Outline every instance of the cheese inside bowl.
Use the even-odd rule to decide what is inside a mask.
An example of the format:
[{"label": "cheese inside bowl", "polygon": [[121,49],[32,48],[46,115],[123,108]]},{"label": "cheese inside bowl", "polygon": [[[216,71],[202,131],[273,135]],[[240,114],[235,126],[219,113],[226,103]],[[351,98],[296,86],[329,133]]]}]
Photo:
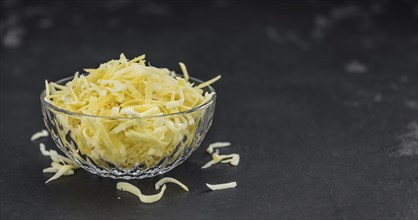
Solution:
[{"label": "cheese inside bowl", "polygon": [[[178,100],[194,99],[184,92],[186,97],[179,97],[179,95],[167,94],[173,100],[161,106],[157,98],[136,97],[126,101],[120,100],[119,96],[111,95],[111,101],[106,99],[106,103],[96,102],[103,104],[92,113],[92,110],[87,108],[91,103],[82,104],[64,96],[57,97],[53,94],[62,94],[58,90],[65,91],[64,85],[71,88],[71,95],[80,98],[80,92],[75,89],[74,83],[81,78],[80,83],[86,78],[90,80],[87,76],[77,74],[73,77],[69,77],[47,85],[47,89],[41,93],[41,103],[44,122],[58,148],[81,167],[90,172],[101,176],[122,179],[140,179],[165,173],[185,161],[201,143],[212,122],[215,109],[216,97],[215,91],[209,84],[199,89],[204,98],[194,102],[195,106],[187,108],[176,108],[177,111],[172,110]],[[99,91],[93,92],[89,91],[94,96],[87,99],[93,102],[99,96],[101,100],[108,96]],[[187,76],[187,83],[194,85],[202,85],[203,81]],[[109,85],[102,81],[104,85],[109,87],[108,94],[113,93],[117,88],[115,83]],[[126,92],[117,93],[126,96],[133,96],[128,87]],[[173,78],[183,83],[184,79],[172,74]],[[165,88],[159,88],[162,92]]]}]

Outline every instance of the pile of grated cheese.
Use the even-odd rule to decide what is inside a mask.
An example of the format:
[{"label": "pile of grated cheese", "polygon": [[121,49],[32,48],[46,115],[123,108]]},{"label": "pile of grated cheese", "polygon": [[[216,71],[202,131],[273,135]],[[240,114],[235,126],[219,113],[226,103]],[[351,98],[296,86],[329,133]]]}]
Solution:
[{"label": "pile of grated cheese", "polygon": [[215,93],[204,92],[203,88],[219,80],[220,76],[199,85],[195,85],[189,81],[189,75],[184,64],[179,63],[185,77],[177,77],[174,72],[167,69],[145,65],[145,55],[129,60],[121,53],[119,60],[111,60],[95,69],[85,69],[87,76],[76,73],[73,79],[64,85],[46,81],[45,95],[44,100],[57,107],[71,112],[99,117],[89,117],[57,113],[58,135],[64,137],[69,133],[78,146],[80,152],[94,160],[97,164],[104,165],[109,162],[119,167],[129,169],[139,165],[150,167],[154,166],[163,158],[173,153],[176,147],[184,138],[195,131],[202,112],[198,111],[188,114],[180,114],[164,117],[151,117],[176,113],[190,110],[210,101]]}]

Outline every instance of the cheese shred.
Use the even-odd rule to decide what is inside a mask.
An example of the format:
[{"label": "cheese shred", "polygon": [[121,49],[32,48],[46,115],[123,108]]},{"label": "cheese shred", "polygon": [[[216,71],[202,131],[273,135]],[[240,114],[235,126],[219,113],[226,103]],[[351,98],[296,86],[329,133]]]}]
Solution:
[{"label": "cheese shred", "polygon": [[64,175],[65,176],[74,174],[74,169],[78,169],[80,167],[73,162],[75,161],[73,161],[68,158],[57,153],[57,151],[53,150],[46,150],[46,147],[44,143],[40,143],[39,146],[40,151],[42,155],[49,157],[52,161],[51,163],[51,167],[50,167],[43,169],[43,173],[54,173],[54,175],[44,183],[46,184],[57,179]]},{"label": "cheese shred", "polygon": [[46,156],[50,156],[50,151],[48,151],[47,152],[46,147],[44,143],[40,143],[39,145],[40,151],[42,154],[42,155]]},{"label": "cheese shred", "polygon": [[219,151],[217,149],[214,153],[214,149],[219,148],[230,146],[232,144],[229,142],[216,142],[211,144],[210,144],[206,151],[212,156],[212,160],[211,160],[202,166],[201,169],[205,169],[210,167],[211,166],[220,162],[223,163],[228,163],[232,165],[233,166],[238,166],[240,159],[240,155],[235,153],[231,154],[223,155],[219,155]]},{"label": "cheese shred", "polygon": [[59,168],[57,172],[49,179],[44,183],[46,184],[52,181],[57,179],[66,173],[70,170],[74,168],[72,165],[63,165],[63,166]]},{"label": "cheese shred", "polygon": [[179,181],[173,178],[169,177],[166,177],[158,181],[155,185],[155,189],[158,190],[161,186],[166,184],[167,183],[172,183],[176,184],[182,188],[186,191],[189,191],[189,188],[185,185]]},{"label": "cheese shred", "polygon": [[197,88],[201,89],[210,85],[214,83],[220,79],[221,77],[221,75],[218,75],[218,76],[201,84],[196,87]]},{"label": "cheese shred", "polygon": [[205,169],[211,166],[220,162],[225,163],[229,163],[234,166],[237,166],[239,162],[239,155],[234,153],[234,154],[223,155],[219,155],[219,154],[220,153],[216,152],[212,154],[212,160],[208,162],[200,168],[203,169]]},{"label": "cheese shred", "polygon": [[39,132],[34,133],[31,137],[30,139],[31,141],[35,141],[36,140],[44,137],[48,137],[49,135],[48,131],[44,129]]},{"label": "cheese shred", "polygon": [[189,79],[189,75],[186,67],[184,63],[180,62],[179,64],[181,68],[182,72],[184,76],[184,78],[187,82]]},{"label": "cheese shred", "polygon": [[214,150],[214,148],[220,148],[229,146],[232,144],[229,142],[216,142],[211,144],[210,144],[208,148],[207,147],[207,152],[210,154],[212,154]]},{"label": "cheese shred", "polygon": [[142,194],[141,190],[137,187],[129,183],[125,182],[118,182],[116,186],[117,189],[119,190],[128,192],[133,194],[137,196],[141,202],[146,203],[154,203],[160,200],[162,197],[166,189],[166,185],[164,185],[159,193],[152,195],[146,195]]},{"label": "cheese shred", "polygon": [[216,184],[210,184],[206,183],[206,186],[213,191],[216,190],[221,190],[225,189],[236,188],[237,184],[236,182],[228,182],[230,183]]}]

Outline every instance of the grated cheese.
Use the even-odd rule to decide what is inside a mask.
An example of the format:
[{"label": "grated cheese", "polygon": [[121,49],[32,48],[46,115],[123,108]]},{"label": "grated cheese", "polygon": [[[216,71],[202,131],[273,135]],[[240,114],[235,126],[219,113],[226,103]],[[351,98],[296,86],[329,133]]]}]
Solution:
[{"label": "grated cheese", "polygon": [[215,190],[221,190],[225,189],[234,188],[238,185],[237,184],[236,182],[228,182],[230,183],[216,184],[210,184],[206,183],[207,187],[212,190],[214,191]]},{"label": "grated cheese", "polygon": [[158,181],[155,185],[155,189],[157,190],[162,186],[160,185],[165,185],[167,183],[174,183],[178,185],[184,189],[185,191],[189,191],[188,187],[179,181],[173,178],[169,177],[166,177]]},{"label": "grated cheese", "polygon": [[43,168],[43,173],[55,173],[59,170],[53,167],[49,167],[44,169]]},{"label": "grated cheese", "polygon": [[[49,167],[44,169],[43,168],[43,173],[57,173],[59,169],[58,169],[54,167]],[[74,174],[74,170],[72,169],[69,170],[62,175],[66,175],[64,176],[68,175],[72,175]],[[62,164],[61,167],[63,166]]]},{"label": "grated cheese", "polygon": [[50,167],[43,169],[43,173],[56,173],[44,183],[48,183],[59,178],[64,175],[65,176],[74,174],[74,169],[78,169],[80,167],[73,162],[75,161],[70,160],[70,159],[59,154],[54,150],[46,150],[46,147],[44,143],[40,143],[39,145],[40,151],[42,155],[50,157],[52,161],[51,163],[51,167]]},{"label": "grated cheese", "polygon": [[44,129],[39,132],[34,133],[31,137],[30,140],[33,141],[34,141],[43,137],[48,137],[49,135],[48,131]]},{"label": "grated cheese", "polygon": [[180,62],[179,64],[181,68],[182,72],[184,76],[184,78],[187,82],[189,80],[189,76],[186,66],[185,67],[184,63]]},{"label": "grated cheese", "polygon": [[[210,156],[212,156],[212,160],[208,162],[200,168],[203,169],[205,169],[209,167],[222,161],[223,163],[230,163],[235,166],[237,166],[239,162],[239,155],[235,153],[231,154],[223,155],[219,155],[219,152],[217,151]],[[224,161],[229,161],[227,162],[223,162]]]},{"label": "grated cheese", "polygon": [[58,154],[57,151],[53,150],[50,150],[49,153],[49,155],[52,161],[57,162],[68,163],[66,164],[76,165],[73,161],[68,158]]},{"label": "grated cheese", "polygon": [[203,169],[205,169],[211,166],[220,162],[225,163],[229,163],[234,166],[236,166],[239,164],[240,158],[239,154],[234,153],[234,154],[223,155],[219,155],[219,151],[217,149],[215,153],[214,150],[216,148],[220,148],[229,146],[232,144],[229,142],[216,142],[211,144],[210,144],[208,148],[205,150],[212,156],[212,160],[208,162],[200,168]]},{"label": "grated cheese", "polygon": [[211,144],[210,144],[208,148],[207,147],[207,152],[210,154],[212,154],[214,150],[214,148],[220,148],[229,146],[232,144],[229,142],[216,142]]},{"label": "grated cheese", "polygon": [[[220,79],[220,75],[197,86],[190,82],[186,66],[180,63],[184,78],[179,77],[167,69],[145,65],[145,55],[129,60],[121,53],[119,60],[111,60],[94,69],[85,69],[88,75],[80,75],[76,73],[72,81],[68,82],[64,85],[46,82],[45,100],[55,106],[62,109],[76,113],[99,116],[126,117],[118,119],[95,117],[81,117],[62,115],[58,114],[56,123],[63,126],[58,126],[58,136],[63,137],[69,134],[79,148],[79,153],[86,155],[98,164],[106,164],[110,162],[121,168],[130,169],[138,165],[142,165],[146,168],[155,166],[164,158],[172,154],[180,142],[179,152],[193,140],[186,140],[185,144],[181,142],[188,136],[193,136],[203,112],[199,111],[184,115],[180,114],[167,117],[151,117],[187,111],[210,101],[215,93],[204,92],[203,88],[208,86]],[[127,119],[130,117],[150,117],[141,119]],[[71,146],[75,153],[76,149],[71,144],[65,143]]]},{"label": "grated cheese", "polygon": [[39,145],[41,153],[42,153],[42,155],[46,156],[50,156],[50,152],[46,150],[46,147],[44,143],[40,143]]},{"label": "grated cheese", "polygon": [[197,88],[199,88],[200,89],[208,86],[219,80],[221,77],[219,74],[218,76],[201,84],[196,87]]},{"label": "grated cheese", "polygon": [[146,195],[142,194],[140,189],[137,187],[129,183],[125,182],[118,182],[116,186],[117,189],[123,191],[129,192],[135,195],[139,198],[141,202],[146,203],[154,203],[160,200],[162,197],[166,189],[166,185],[164,185],[159,193],[152,195]]},{"label": "grated cheese", "polygon": [[56,175],[54,175],[49,179],[44,183],[46,184],[52,181],[57,179],[66,173],[70,170],[74,168],[74,166],[72,165],[65,165],[61,166],[55,174]]},{"label": "grated cheese", "polygon": [[220,161],[223,163],[229,163],[234,166],[238,166],[240,160],[240,156],[238,154],[234,154],[232,157],[232,158]]}]

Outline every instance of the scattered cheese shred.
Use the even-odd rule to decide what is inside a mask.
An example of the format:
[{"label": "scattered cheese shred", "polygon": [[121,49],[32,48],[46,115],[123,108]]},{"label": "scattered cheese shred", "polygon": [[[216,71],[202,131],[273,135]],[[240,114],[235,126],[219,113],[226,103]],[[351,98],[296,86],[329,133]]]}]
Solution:
[{"label": "scattered cheese shred", "polygon": [[210,144],[206,151],[212,156],[212,160],[208,162],[200,168],[203,169],[205,169],[211,166],[220,162],[225,163],[229,163],[234,166],[238,166],[240,159],[240,158],[239,154],[234,153],[234,154],[223,155],[219,155],[219,151],[217,149],[215,153],[214,150],[216,148],[220,148],[229,146],[232,144],[229,142],[217,142]]},{"label": "scattered cheese shred", "polygon": [[63,165],[63,166],[59,168],[57,172],[49,179],[44,183],[46,184],[52,181],[57,179],[66,173],[70,170],[74,168],[74,166],[72,165]]},{"label": "scattered cheese shred", "polygon": [[[43,173],[57,173],[59,169],[58,167],[58,169],[55,167],[50,167],[43,169]],[[69,170],[65,173],[62,175],[72,175],[74,174],[74,170],[72,169]],[[60,168],[63,166],[62,164]]]},{"label": "scattered cheese shred", "polygon": [[[229,163],[232,165],[237,166],[240,158],[239,155],[234,153],[234,154],[223,155],[219,155],[219,152],[216,152],[211,155],[212,156],[212,160],[208,162],[200,168],[203,169],[205,169],[211,166],[220,162],[225,163]],[[224,161],[228,161],[229,162],[224,162]]]},{"label": "scattered cheese shred", "polygon": [[54,150],[46,150],[46,147],[44,143],[40,143],[39,145],[40,151],[42,155],[50,157],[52,161],[51,163],[51,167],[50,167],[43,169],[43,173],[54,173],[56,174],[49,179],[44,183],[48,183],[59,178],[64,175],[66,176],[69,175],[73,175],[74,173],[74,169],[78,169],[80,167],[73,162],[75,161],[70,160],[70,159],[59,154]]},{"label": "scattered cheese shred", "polygon": [[230,183],[216,184],[210,184],[206,183],[207,187],[212,190],[214,191],[215,190],[221,190],[225,189],[234,188],[238,185],[237,184],[236,182],[228,182]]},{"label": "scattered cheese shred", "polygon": [[167,183],[174,183],[178,185],[184,189],[185,191],[189,191],[188,187],[179,181],[173,178],[169,177],[166,177],[158,181],[155,185],[155,189],[158,190],[161,186],[166,184]]},{"label": "scattered cheese shred", "polygon": [[55,173],[59,170],[54,167],[49,167],[44,169],[43,168],[43,173]]},{"label": "scattered cheese shred", "polygon": [[[64,137],[69,134],[77,145],[80,154],[86,155],[98,164],[112,164],[128,170],[140,164],[146,168],[155,166],[164,158],[172,154],[180,143],[178,152],[182,152],[184,147],[188,146],[192,139],[185,139],[185,137],[193,137],[204,111],[196,111],[186,114],[175,114],[196,108],[211,101],[215,94],[203,89],[221,78],[218,76],[197,86],[190,82],[186,66],[182,62],[180,65],[184,78],[178,76],[173,72],[167,69],[145,65],[145,55],[129,60],[121,53],[119,60],[111,60],[100,65],[95,69],[85,69],[86,75],[76,73],[73,79],[64,85],[46,81],[45,95],[44,100],[59,108],[75,113],[101,117],[80,117],[57,113],[58,135]],[[129,117],[143,117],[134,120]],[[154,117],[168,114],[172,116]]]},{"label": "scattered cheese shred", "polygon": [[140,189],[137,187],[129,183],[125,182],[118,182],[116,186],[117,189],[123,191],[129,192],[135,195],[139,198],[141,202],[146,203],[154,203],[160,200],[162,197],[166,189],[166,185],[164,185],[159,193],[152,195],[144,195],[142,194]]},{"label": "scattered cheese shred", "polygon": [[44,129],[39,132],[34,133],[31,137],[30,140],[33,141],[34,141],[43,137],[48,137],[49,135],[48,131]]},{"label": "scattered cheese shred", "polygon": [[238,166],[240,160],[240,156],[237,154],[235,154],[231,157],[233,158],[223,160],[220,162],[225,163],[229,163],[234,166]]},{"label": "scattered cheese shred", "polygon": [[201,167],[201,169],[205,169],[210,167],[211,166],[215,164],[216,163],[212,160],[208,162]]},{"label": "scattered cheese shred", "polygon": [[232,144],[229,142],[216,142],[211,144],[210,144],[208,148],[207,147],[207,152],[210,154],[212,154],[214,150],[214,148],[220,148],[229,146]]},{"label": "scattered cheese shred", "polygon": [[[234,154],[220,155],[218,150],[214,151],[215,148],[219,148],[226,147],[231,145],[231,143],[227,142],[217,142],[210,144],[206,151],[212,156],[212,160],[208,162],[200,168],[205,169],[211,166],[220,162],[225,163],[229,163],[234,166],[236,166],[239,164],[240,158],[239,154],[233,153]],[[212,190],[221,190],[225,189],[234,188],[238,185],[237,184],[236,182],[228,182],[230,183],[216,184],[210,184],[206,183],[207,187]]]},{"label": "scattered cheese shred", "polygon": [[42,155],[46,156],[50,156],[50,151],[48,151],[47,152],[46,147],[44,143],[40,143],[39,145],[41,153],[42,153]]}]

